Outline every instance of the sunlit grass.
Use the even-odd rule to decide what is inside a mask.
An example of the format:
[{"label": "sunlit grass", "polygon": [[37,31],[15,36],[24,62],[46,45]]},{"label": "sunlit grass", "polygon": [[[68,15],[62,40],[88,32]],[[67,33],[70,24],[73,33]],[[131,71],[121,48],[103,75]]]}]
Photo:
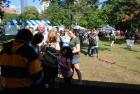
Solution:
[{"label": "sunlit grass", "polygon": [[[110,47],[110,41],[108,40],[100,41],[99,46],[99,59],[98,59],[94,57],[89,57],[85,56],[85,54],[87,51],[87,42],[85,42],[83,46],[81,48],[81,52],[80,56],[81,62],[80,66],[83,77],[84,80],[99,81],[108,82],[123,83],[136,84],[140,84],[140,79],[139,81],[140,75],[140,45],[134,45],[133,49],[131,50],[130,50],[127,48],[125,40],[121,38],[119,38],[116,42],[114,46],[112,47]],[[111,62],[115,62],[114,64],[103,62],[105,61],[98,60],[101,59]],[[77,77],[75,74],[74,77],[75,78],[77,79]]]},{"label": "sunlit grass", "polygon": [[[135,70],[140,72],[140,67],[139,69],[140,63],[140,45],[134,45],[132,49],[133,50],[128,49],[126,45],[126,43],[119,44],[115,43],[116,44],[112,47],[109,47],[110,43],[109,41],[101,41],[100,45],[101,51],[100,49],[100,54],[107,56],[111,56],[109,57],[112,58],[116,63],[118,65],[126,68],[129,69]],[[105,50],[101,50],[105,48],[106,48]]]}]

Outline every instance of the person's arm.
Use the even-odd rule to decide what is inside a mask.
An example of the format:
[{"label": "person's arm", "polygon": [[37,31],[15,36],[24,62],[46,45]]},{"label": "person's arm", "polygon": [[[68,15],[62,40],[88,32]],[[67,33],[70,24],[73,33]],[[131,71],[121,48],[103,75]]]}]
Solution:
[{"label": "person's arm", "polygon": [[76,53],[80,52],[80,44],[76,44],[76,47],[74,47],[72,53]]},{"label": "person's arm", "polygon": [[80,41],[78,37],[75,41],[75,45],[76,44],[72,51],[72,53],[76,53],[80,52]]},{"label": "person's arm", "polygon": [[56,44],[56,50],[59,51],[60,51],[60,45],[58,41]]}]

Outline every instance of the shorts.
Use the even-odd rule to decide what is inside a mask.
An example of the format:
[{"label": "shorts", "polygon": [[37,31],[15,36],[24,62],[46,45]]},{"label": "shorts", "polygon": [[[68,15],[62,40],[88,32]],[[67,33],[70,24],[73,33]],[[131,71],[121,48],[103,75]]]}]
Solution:
[{"label": "shorts", "polygon": [[72,64],[76,64],[80,63],[80,57],[76,55],[77,56],[73,56],[72,63]]}]

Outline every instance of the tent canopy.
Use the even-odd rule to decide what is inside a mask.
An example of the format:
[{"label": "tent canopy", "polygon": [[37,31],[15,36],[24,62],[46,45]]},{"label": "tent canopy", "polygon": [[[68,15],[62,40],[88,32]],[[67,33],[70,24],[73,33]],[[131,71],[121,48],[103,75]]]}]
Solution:
[{"label": "tent canopy", "polygon": [[85,30],[85,28],[81,26],[77,25],[72,28],[77,29],[81,29]]},{"label": "tent canopy", "polygon": [[32,28],[36,29],[40,23],[44,23],[47,27],[48,26],[52,23],[48,20],[27,20],[25,23],[26,27],[34,27]]},{"label": "tent canopy", "polygon": [[103,31],[109,31],[114,30],[116,29],[111,26],[107,25],[108,26],[105,26],[101,28],[99,28]]},{"label": "tent canopy", "polygon": [[20,20],[18,19],[14,19],[12,20],[8,21],[7,20],[6,25],[17,25],[21,24]]},{"label": "tent canopy", "polygon": [[47,26],[51,24],[49,20],[28,20],[24,23],[22,22],[18,19],[12,19],[14,20],[7,21],[4,28],[5,30],[5,35],[16,35],[18,31],[18,27],[17,29],[18,26],[16,25],[23,25],[23,27],[34,27],[32,28],[36,29],[40,23],[43,23]]}]

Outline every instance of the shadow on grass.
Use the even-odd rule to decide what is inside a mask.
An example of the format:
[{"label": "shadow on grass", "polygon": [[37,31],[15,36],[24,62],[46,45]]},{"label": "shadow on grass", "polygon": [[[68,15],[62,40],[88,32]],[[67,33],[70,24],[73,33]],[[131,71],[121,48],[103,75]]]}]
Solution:
[{"label": "shadow on grass", "polygon": [[111,51],[110,46],[106,47],[99,47],[99,50],[102,51]]},{"label": "shadow on grass", "polygon": [[34,94],[55,94],[53,93],[62,94],[84,94],[82,93],[87,94],[140,94],[140,85],[129,84],[119,83],[105,82],[97,81],[93,81],[83,80],[83,84],[82,85],[76,84],[79,82],[76,80],[74,80],[72,85],[67,85],[62,82],[60,83],[61,82],[56,83],[58,84],[58,87],[56,88],[50,88],[52,89],[44,88],[36,88],[20,89],[22,90],[15,89],[15,91],[13,92],[8,92],[11,93],[15,93],[16,91],[16,94],[27,94],[25,93]]}]

